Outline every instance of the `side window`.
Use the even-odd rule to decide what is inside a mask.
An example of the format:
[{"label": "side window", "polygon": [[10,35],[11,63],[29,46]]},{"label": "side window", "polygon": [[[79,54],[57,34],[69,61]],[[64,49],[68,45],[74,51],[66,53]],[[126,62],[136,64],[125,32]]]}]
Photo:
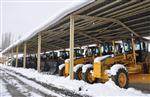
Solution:
[{"label": "side window", "polygon": [[131,45],[127,42],[125,42],[124,45],[125,52],[128,52],[132,50],[132,46],[129,46]]},{"label": "side window", "polygon": [[141,42],[140,41],[136,41],[135,44],[135,50],[141,50],[141,43],[140,45]]},{"label": "side window", "polygon": [[115,48],[117,52],[115,52],[119,54],[123,52],[123,46],[120,44],[116,44],[116,47]]},{"label": "side window", "polygon": [[104,47],[103,46],[99,49],[101,49],[101,53],[105,52],[104,51]]},{"label": "side window", "polygon": [[140,44],[135,44],[135,50],[142,50],[140,48]]}]

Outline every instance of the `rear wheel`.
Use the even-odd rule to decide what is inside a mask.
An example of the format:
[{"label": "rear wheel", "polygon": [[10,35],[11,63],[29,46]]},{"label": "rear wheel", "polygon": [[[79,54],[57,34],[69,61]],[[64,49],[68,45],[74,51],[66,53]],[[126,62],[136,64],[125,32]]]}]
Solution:
[{"label": "rear wheel", "polygon": [[92,84],[96,81],[96,77],[95,79],[94,76],[92,74],[93,68],[89,67],[91,68],[87,68],[87,70],[83,73],[82,74],[83,80],[88,83]]},{"label": "rear wheel", "polygon": [[74,71],[74,79],[78,80],[82,80],[82,67],[78,68],[76,71],[75,73]]},{"label": "rear wheel", "polygon": [[110,76],[112,77],[112,81],[114,81],[116,85],[120,87],[121,88],[128,88],[128,75],[127,71],[123,68],[122,68],[118,69],[119,70],[115,73],[117,74],[115,75]]}]

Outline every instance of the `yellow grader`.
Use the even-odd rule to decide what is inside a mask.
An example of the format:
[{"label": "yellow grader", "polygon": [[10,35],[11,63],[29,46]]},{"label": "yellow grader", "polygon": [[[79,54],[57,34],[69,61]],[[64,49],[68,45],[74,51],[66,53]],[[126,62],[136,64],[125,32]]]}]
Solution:
[{"label": "yellow grader", "polygon": [[[94,58],[100,55],[100,51],[99,47],[95,46],[91,46],[93,47],[87,47],[87,50],[85,51],[85,55],[83,55],[84,50],[82,49],[74,49],[75,56],[74,63],[74,78],[80,80],[82,79],[82,66],[85,64],[89,64],[93,63]],[[66,59],[64,64],[60,65],[59,68],[59,76],[68,76],[69,74],[69,70],[70,66],[69,61],[70,63],[69,59]]]},{"label": "yellow grader", "polygon": [[113,82],[117,85],[122,88],[128,88],[128,84],[131,83],[150,83],[150,54],[148,51],[148,42],[140,39],[132,39],[134,38],[127,40],[120,41],[122,42],[120,43],[113,42],[113,50],[112,48],[113,54],[111,55],[106,55],[99,57],[95,58],[94,61],[93,65],[91,66],[86,65],[82,67],[82,74],[83,80],[89,83],[93,83],[97,81],[101,82],[105,82],[109,80],[111,78]]},{"label": "yellow grader", "polygon": [[[82,69],[83,65],[89,64],[87,65],[92,65],[93,61],[94,63],[94,58],[98,57],[99,56],[108,54],[112,54],[112,44],[110,43],[104,43],[100,45],[102,46],[100,47],[101,46],[95,46],[87,47],[85,50],[81,49],[75,49],[74,52],[75,50],[74,54],[75,52],[74,67],[73,69],[74,73],[74,79],[81,80],[82,78]],[[69,74],[69,70],[70,66],[69,62],[70,62],[68,58],[66,61],[65,59],[65,64],[60,65],[59,68],[59,76],[68,76]],[[102,49],[101,47],[103,47],[103,54],[101,50]],[[84,51],[84,55],[83,57],[83,53]]]}]

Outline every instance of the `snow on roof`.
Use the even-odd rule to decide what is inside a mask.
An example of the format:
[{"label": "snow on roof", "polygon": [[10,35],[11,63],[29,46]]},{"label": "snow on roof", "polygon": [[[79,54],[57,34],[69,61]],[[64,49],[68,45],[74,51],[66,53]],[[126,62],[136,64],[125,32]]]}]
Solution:
[{"label": "snow on roof", "polygon": [[[45,29],[53,24],[57,22],[67,15],[75,11],[76,10],[77,10],[83,7],[84,6],[85,6],[95,1],[96,0],[81,0],[77,2],[76,0],[72,0],[72,2],[70,1],[71,2],[70,7],[67,8],[62,11],[58,11],[57,14],[56,14],[52,17],[50,18],[42,24],[34,29],[32,30],[30,34],[23,37],[12,44],[1,52],[1,53],[5,53],[6,52],[12,48],[13,48],[18,45],[30,39]],[[73,3],[76,2],[78,3]]]}]

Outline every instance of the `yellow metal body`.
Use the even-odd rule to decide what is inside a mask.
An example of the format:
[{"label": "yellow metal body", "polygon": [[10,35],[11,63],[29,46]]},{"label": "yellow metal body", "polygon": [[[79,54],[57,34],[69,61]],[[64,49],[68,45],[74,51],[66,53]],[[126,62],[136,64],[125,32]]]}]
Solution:
[{"label": "yellow metal body", "polygon": [[150,74],[129,74],[129,83],[137,83],[150,84]]},{"label": "yellow metal body", "polygon": [[65,76],[68,76],[69,74],[69,70],[70,66],[69,63],[65,63]]},{"label": "yellow metal body", "polygon": [[[126,59],[124,59],[124,55],[122,54],[123,55],[118,55],[111,58],[108,58],[100,62],[95,62],[93,65],[93,75],[95,78],[99,78],[99,79],[107,81],[108,80],[109,80],[108,74],[107,74],[105,70],[111,69],[109,68],[114,64],[121,63],[119,64],[124,64],[128,71],[129,77],[129,82],[132,83],[150,83],[150,74],[143,74],[143,64],[146,62],[138,62],[136,65],[135,62],[133,53],[130,54],[127,54],[126,57]],[[149,65],[150,67],[150,62]],[[135,55],[137,55],[136,53]]]},{"label": "yellow metal body", "polygon": [[101,71],[102,69],[101,68],[102,62],[98,62],[94,63],[94,67],[93,65],[94,70],[93,74],[95,78],[98,78],[102,76],[102,72]]},{"label": "yellow metal body", "polygon": [[[74,66],[78,64],[86,64],[88,62],[93,62],[93,61],[95,57],[80,57],[82,58],[78,58],[74,59]],[[68,76],[69,74],[70,63],[66,62],[65,63],[65,76]]]}]

